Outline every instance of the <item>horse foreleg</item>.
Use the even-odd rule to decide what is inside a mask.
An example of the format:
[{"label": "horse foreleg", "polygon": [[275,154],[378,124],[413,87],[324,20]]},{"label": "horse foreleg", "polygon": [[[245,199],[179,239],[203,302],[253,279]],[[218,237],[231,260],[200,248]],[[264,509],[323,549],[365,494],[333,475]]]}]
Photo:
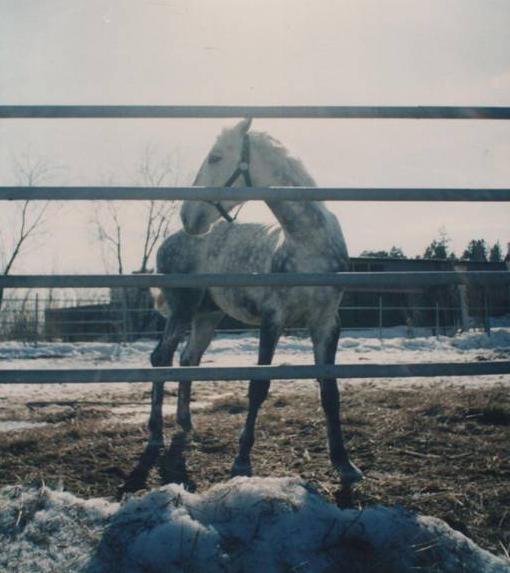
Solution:
[{"label": "horse foreleg", "polygon": [[151,394],[151,410],[148,424],[149,432],[149,445],[156,447],[164,447],[163,428],[163,417],[162,412],[164,393],[164,382],[158,382],[153,382]]},{"label": "horse foreleg", "polygon": [[[233,476],[251,476],[252,473],[250,455],[254,442],[255,425],[258,412],[262,404],[267,397],[270,385],[270,380],[258,381],[251,380],[249,386],[249,406],[244,428],[241,434],[239,442],[239,450],[234,462],[231,472]],[[270,365],[273,358],[277,343],[282,331],[281,324],[271,319],[264,320],[260,329],[260,335],[258,365]]]},{"label": "horse foreleg", "polygon": [[[326,421],[330,458],[333,466],[340,474],[342,481],[345,485],[350,485],[362,479],[364,474],[350,461],[344,442],[340,419],[340,397],[336,378],[330,379],[319,379],[321,401]],[[339,323],[335,312],[333,320],[321,323],[310,329],[313,344],[315,361],[316,365],[327,364],[334,364],[340,331]]]},{"label": "horse foreleg", "polygon": [[[198,366],[204,353],[210,344],[215,332],[216,327],[224,316],[224,312],[218,311],[196,316],[192,323],[190,337],[180,359],[180,366]],[[192,427],[190,407],[192,380],[179,382],[177,405],[177,423],[181,426],[184,431],[190,431]]]},{"label": "horse foreleg", "polygon": [[[173,357],[179,343],[184,336],[188,321],[176,316],[170,316],[166,323],[165,329],[157,346],[151,355],[151,364],[154,366],[171,366],[173,362]],[[155,446],[159,447],[164,445],[163,432],[163,413],[162,413],[164,394],[164,382],[153,382],[151,397],[151,408],[148,426],[149,430],[149,444]]]},{"label": "horse foreleg", "polygon": [[[178,386],[177,404],[176,419],[177,423],[185,432],[192,431],[192,425],[190,408],[191,394],[191,387],[192,383],[191,379],[186,381],[179,381]],[[181,366],[186,366],[186,364],[181,364]]]}]

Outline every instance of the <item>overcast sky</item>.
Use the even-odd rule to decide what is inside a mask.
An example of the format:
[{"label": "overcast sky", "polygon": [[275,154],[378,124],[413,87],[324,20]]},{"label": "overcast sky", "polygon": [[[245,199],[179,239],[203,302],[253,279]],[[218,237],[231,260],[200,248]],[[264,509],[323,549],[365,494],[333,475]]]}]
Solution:
[{"label": "overcast sky", "polygon": [[[115,0],[0,0],[0,103],[6,104],[147,104],[510,105],[510,0]],[[268,131],[304,162],[320,186],[510,186],[510,121],[254,120],[253,129]],[[138,159],[147,145],[178,158],[179,180],[188,184],[219,130],[232,120],[0,120],[0,185],[14,182],[13,161],[26,153],[61,166],[51,183],[70,184],[131,183]],[[380,249],[400,245],[408,255],[420,254],[442,226],[446,229],[458,254],[472,237],[510,242],[510,206],[502,204],[334,204],[330,205],[340,219],[352,256],[365,249]],[[90,204],[68,204],[53,221],[43,248],[26,256],[16,270],[26,272],[103,272],[100,250],[92,240]],[[135,267],[139,249],[139,207],[130,206],[128,223],[128,266]],[[264,205],[248,203],[241,217],[268,221],[272,217]],[[12,207],[2,204],[0,218],[5,239]]]}]

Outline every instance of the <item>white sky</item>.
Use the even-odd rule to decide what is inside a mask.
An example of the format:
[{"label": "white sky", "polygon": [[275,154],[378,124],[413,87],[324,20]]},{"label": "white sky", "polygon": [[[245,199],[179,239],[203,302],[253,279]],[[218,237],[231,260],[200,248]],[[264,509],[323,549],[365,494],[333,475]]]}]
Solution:
[{"label": "white sky", "polygon": [[[0,0],[0,103],[5,104],[149,104],[510,105],[510,0],[187,0]],[[510,122],[480,121],[254,120],[254,129],[269,131],[303,161],[320,186],[510,186]],[[102,184],[109,176],[119,183],[128,183],[146,144],[179,156],[181,182],[189,182],[218,131],[232,120],[6,120],[0,121],[0,185],[13,183],[13,159],[28,151],[34,157],[43,156],[63,167],[52,184]],[[446,228],[458,253],[472,237],[484,237],[491,243],[510,241],[510,206],[503,204],[334,204],[330,206],[339,216],[352,256],[365,249],[380,249],[400,245],[408,255],[420,254],[442,226]],[[92,238],[90,204],[67,204],[53,220],[42,249],[28,253],[15,270],[26,272],[103,272],[100,250]],[[128,207],[128,267],[135,267],[139,245],[139,204]],[[270,220],[265,206],[249,202],[242,211],[244,219]],[[1,204],[0,219],[5,236],[12,206]]]}]

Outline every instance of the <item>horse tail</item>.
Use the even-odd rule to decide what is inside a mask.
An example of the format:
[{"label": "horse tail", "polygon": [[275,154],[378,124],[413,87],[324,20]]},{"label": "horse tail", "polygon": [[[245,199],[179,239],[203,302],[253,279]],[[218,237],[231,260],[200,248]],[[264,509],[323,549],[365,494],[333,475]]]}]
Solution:
[{"label": "horse tail", "polygon": [[154,301],[154,307],[157,312],[167,319],[170,314],[170,309],[168,305],[162,289],[156,288],[151,288],[150,291]]}]

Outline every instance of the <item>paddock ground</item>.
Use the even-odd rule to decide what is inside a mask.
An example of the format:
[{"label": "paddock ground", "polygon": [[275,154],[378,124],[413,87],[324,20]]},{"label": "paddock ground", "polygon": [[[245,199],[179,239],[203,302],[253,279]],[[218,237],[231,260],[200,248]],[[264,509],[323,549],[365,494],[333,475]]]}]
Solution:
[{"label": "paddock ground", "polygon": [[[274,393],[261,410],[252,461],[255,474],[261,476],[299,475],[313,484],[327,497],[342,506],[362,507],[373,504],[400,505],[442,519],[494,553],[504,555],[510,550],[510,397],[507,386],[472,387],[435,383],[405,388],[388,389],[368,383],[343,384],[343,415],[345,432],[353,459],[365,471],[366,479],[350,493],[341,490],[337,477],[329,467],[322,412],[316,392]],[[0,485],[40,483],[65,489],[83,497],[103,496],[113,498],[119,495],[119,487],[127,482],[131,489],[153,488],[170,481],[184,482],[189,489],[201,491],[218,482],[228,480],[238,435],[246,413],[246,401],[233,394],[226,394],[194,413],[194,431],[187,436],[176,430],[173,417],[166,417],[166,436],[171,445],[156,458],[153,452],[144,452],[146,429],[144,423],[121,423],[111,413],[114,403],[108,400],[38,409],[38,419],[52,424],[26,430],[0,434]],[[148,387],[142,394],[137,389],[132,396],[132,401],[149,400]],[[170,386],[166,391],[171,396],[176,390]]]}]

